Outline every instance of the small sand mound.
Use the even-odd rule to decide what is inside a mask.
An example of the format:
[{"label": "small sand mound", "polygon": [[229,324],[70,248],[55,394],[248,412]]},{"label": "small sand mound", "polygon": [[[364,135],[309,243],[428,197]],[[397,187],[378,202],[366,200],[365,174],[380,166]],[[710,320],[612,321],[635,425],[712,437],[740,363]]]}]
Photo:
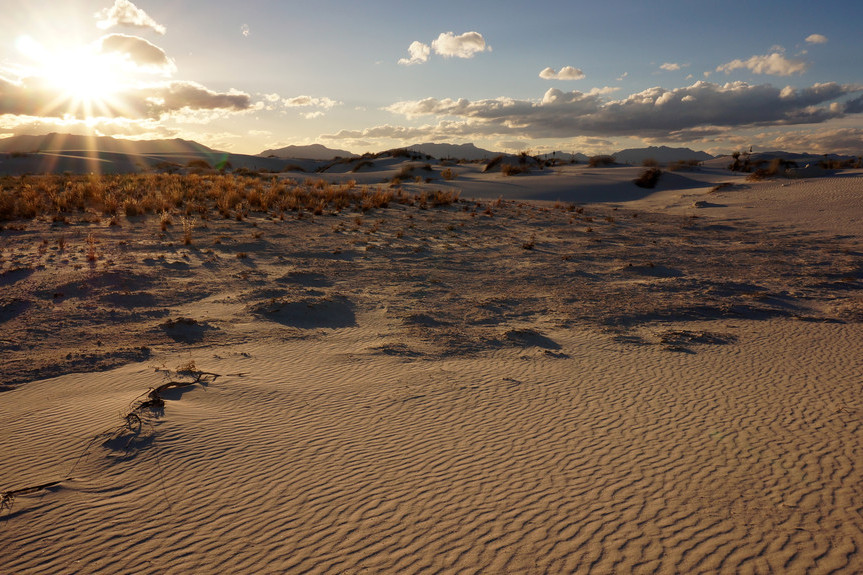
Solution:
[{"label": "small sand mound", "polygon": [[210,326],[205,322],[202,323],[192,318],[182,317],[175,319],[169,319],[161,324],[161,327],[169,337],[179,342],[197,342],[202,341],[207,330],[217,329]]},{"label": "small sand mound", "polygon": [[403,323],[410,326],[429,327],[438,327],[450,325],[449,322],[435,318],[429,315],[423,314],[412,314],[404,319]]},{"label": "small sand mound", "polygon": [[328,287],[332,286],[332,280],[323,274],[314,272],[307,272],[293,271],[287,273],[276,280],[279,284],[289,284],[300,285],[306,287]]},{"label": "small sand mound", "polygon": [[557,350],[562,349],[560,345],[552,339],[533,330],[529,329],[517,329],[505,332],[505,338],[509,341],[521,347],[537,347],[549,350]]},{"label": "small sand mound", "polygon": [[308,297],[297,300],[291,300],[284,298],[277,298],[251,306],[251,312],[268,320],[289,326],[306,329],[313,328],[335,328],[352,327],[357,326],[353,303],[347,298],[342,296],[332,297]]}]

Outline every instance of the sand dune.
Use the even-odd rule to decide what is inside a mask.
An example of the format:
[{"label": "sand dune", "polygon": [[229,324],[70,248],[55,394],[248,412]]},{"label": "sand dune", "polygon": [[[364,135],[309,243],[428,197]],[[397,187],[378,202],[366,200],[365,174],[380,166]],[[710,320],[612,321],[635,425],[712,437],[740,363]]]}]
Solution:
[{"label": "sand dune", "polygon": [[[162,233],[154,220],[134,217],[118,228],[99,227],[99,260],[87,262],[82,239],[96,224],[74,224],[71,229],[33,221],[2,231],[3,352],[0,441],[4,572],[137,573],[241,572],[294,573],[856,572],[863,570],[863,436],[859,373],[863,373],[863,254],[859,219],[863,213],[863,181],[858,170],[823,179],[745,182],[711,193],[722,173],[680,175],[700,185],[636,192],[624,167],[592,175],[566,174],[508,178],[463,174],[464,196],[510,197],[501,182],[536,190],[530,197],[584,202],[598,177],[621,191],[611,202],[579,205],[483,199],[430,210],[409,206],[288,221],[265,218],[210,221],[186,247],[178,229]],[[144,407],[148,391],[168,382],[163,405]],[[64,252],[38,245],[55,246],[61,233],[70,245]]]}]

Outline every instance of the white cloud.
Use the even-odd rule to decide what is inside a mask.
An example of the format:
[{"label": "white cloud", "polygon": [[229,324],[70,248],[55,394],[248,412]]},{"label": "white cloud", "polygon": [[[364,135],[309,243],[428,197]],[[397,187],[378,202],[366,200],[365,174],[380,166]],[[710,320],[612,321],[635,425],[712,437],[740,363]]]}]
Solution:
[{"label": "white cloud", "polygon": [[313,112],[309,112],[302,114],[302,117],[306,119],[314,119],[322,117],[326,114],[325,113],[319,110]]},{"label": "white cloud", "polygon": [[247,24],[242,24],[240,29],[241,31],[242,36],[247,37],[251,36],[251,31],[249,25]]},{"label": "white cloud", "polygon": [[667,71],[676,71],[681,69],[681,65],[677,63],[673,63],[667,62],[660,65],[660,69]]},{"label": "white cloud", "polygon": [[470,31],[457,36],[452,32],[441,33],[437,39],[432,42],[431,46],[435,53],[445,57],[471,58],[478,53],[491,50],[480,33],[474,31]]},{"label": "white cloud", "polygon": [[548,80],[578,80],[583,79],[585,75],[582,70],[576,68],[571,66],[565,66],[558,72],[549,66],[540,72],[539,77]]},{"label": "white cloud", "polygon": [[810,44],[823,44],[828,42],[828,38],[826,36],[819,34],[811,34],[804,40]]},{"label": "white cloud", "polygon": [[305,95],[284,99],[283,104],[288,107],[314,107],[330,109],[343,103],[326,97],[313,97]]},{"label": "white cloud", "polygon": [[102,29],[108,29],[116,26],[120,26],[149,29],[161,34],[165,34],[166,28],[155,21],[151,17],[128,0],[115,0],[113,6],[102,10],[93,16],[101,19],[97,22],[97,26]]},{"label": "white cloud", "polygon": [[430,55],[430,47],[422,42],[416,41],[411,43],[408,49],[411,58],[403,58],[398,61],[399,64],[404,65],[412,65],[427,62]]},{"label": "white cloud", "polygon": [[801,60],[790,59],[786,58],[781,52],[774,52],[769,54],[752,56],[747,60],[736,59],[732,61],[717,67],[715,71],[729,73],[737,69],[748,69],[756,74],[764,74],[782,76],[788,76],[805,72],[809,66]]},{"label": "white cloud", "polygon": [[616,78],[617,81],[621,81],[625,79],[628,75],[628,72],[624,72],[622,75]]}]

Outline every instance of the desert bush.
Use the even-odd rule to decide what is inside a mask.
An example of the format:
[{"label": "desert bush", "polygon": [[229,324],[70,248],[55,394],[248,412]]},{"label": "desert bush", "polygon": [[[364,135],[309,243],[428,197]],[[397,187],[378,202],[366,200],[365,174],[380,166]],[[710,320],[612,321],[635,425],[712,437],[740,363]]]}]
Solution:
[{"label": "desert bush", "polygon": [[187,165],[188,168],[211,169],[213,168],[207,161],[200,159],[196,159],[188,162]]},{"label": "desert bush", "polygon": [[647,158],[642,161],[642,166],[645,167],[651,167],[655,168],[659,166],[659,162],[656,159],[652,158]]},{"label": "desert bush", "polygon": [[503,164],[501,170],[504,176],[512,176],[523,173],[529,173],[529,168],[525,165]]},{"label": "desert bush", "polygon": [[441,176],[442,176],[444,180],[450,181],[456,178],[456,175],[454,171],[450,168],[445,168],[445,169],[441,171]]},{"label": "desert bush", "polygon": [[601,167],[613,165],[616,161],[615,157],[610,155],[597,155],[589,158],[588,163],[588,167]]},{"label": "desert bush", "polygon": [[504,156],[502,155],[498,155],[492,159],[488,162],[482,172],[488,172],[495,168],[503,162]]},{"label": "desert bush", "polygon": [[643,171],[633,182],[638,186],[642,188],[653,189],[657,184],[662,173],[661,169],[655,168],[649,168]]},{"label": "desert bush", "polygon": [[352,174],[353,173],[360,171],[362,168],[367,167],[373,167],[375,163],[369,160],[363,160],[359,162],[351,169]]}]

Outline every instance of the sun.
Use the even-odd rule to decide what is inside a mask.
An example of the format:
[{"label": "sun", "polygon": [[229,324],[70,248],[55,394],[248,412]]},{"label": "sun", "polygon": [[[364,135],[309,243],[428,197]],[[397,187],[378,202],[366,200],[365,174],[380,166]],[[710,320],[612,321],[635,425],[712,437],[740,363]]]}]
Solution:
[{"label": "sun", "polygon": [[86,119],[108,114],[111,109],[116,107],[118,94],[122,91],[126,77],[122,61],[113,54],[103,54],[91,45],[83,45],[50,50],[28,37],[22,37],[18,42],[19,49],[27,54],[33,63],[32,74],[40,79],[56,96],[50,104],[53,112],[79,117]]}]

